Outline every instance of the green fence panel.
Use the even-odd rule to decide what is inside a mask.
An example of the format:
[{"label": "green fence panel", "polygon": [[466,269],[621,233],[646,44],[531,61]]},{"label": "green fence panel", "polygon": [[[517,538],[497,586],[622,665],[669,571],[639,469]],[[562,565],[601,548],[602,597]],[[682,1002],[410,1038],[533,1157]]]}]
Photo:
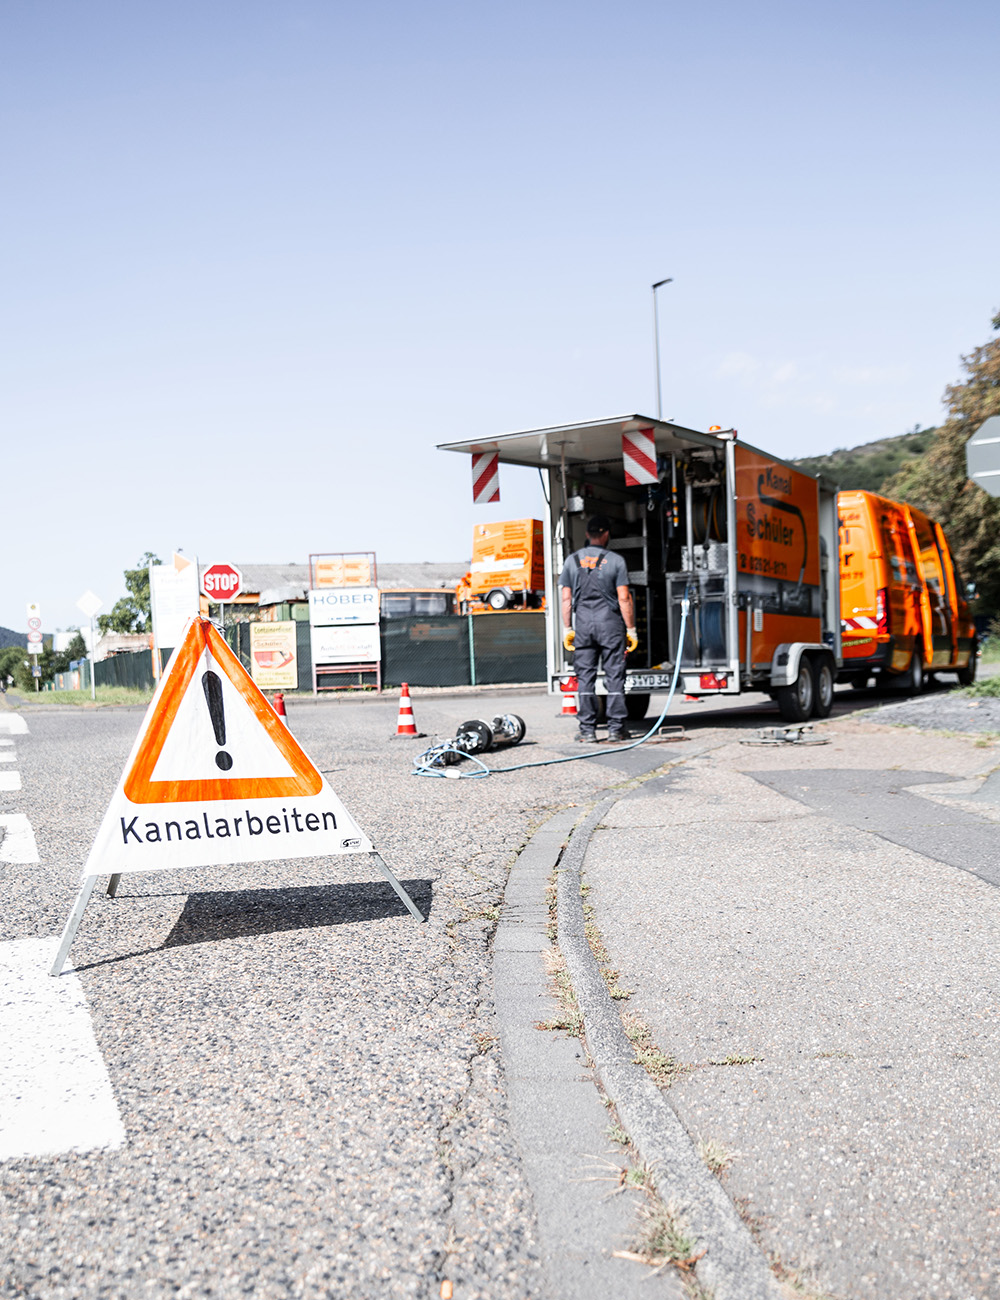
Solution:
[{"label": "green fence panel", "polygon": [[547,680],[544,611],[468,615],[471,630],[474,660],[475,680],[477,684],[526,683]]},{"label": "green fence panel", "polygon": [[450,616],[412,616],[384,621],[381,627],[383,658],[382,669],[383,685],[397,686],[404,681],[412,685],[431,686],[468,685],[471,681],[467,619]]}]

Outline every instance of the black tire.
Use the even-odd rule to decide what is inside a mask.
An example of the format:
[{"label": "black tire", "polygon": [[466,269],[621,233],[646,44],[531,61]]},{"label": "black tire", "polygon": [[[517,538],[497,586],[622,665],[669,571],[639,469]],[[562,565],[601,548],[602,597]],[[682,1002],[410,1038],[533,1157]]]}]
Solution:
[{"label": "black tire", "polygon": [[927,680],[923,660],[923,646],[919,641],[912,652],[910,667],[906,676],[906,688],[909,693],[916,695],[921,693],[927,684]]},{"label": "black tire", "polygon": [[829,716],[832,710],[834,697],[834,675],[831,663],[824,658],[820,660],[815,669],[815,685],[812,715],[817,718],[825,718]]},{"label": "black tire", "polygon": [[488,607],[494,610],[502,610],[508,607],[510,602],[506,593],[500,589],[493,589],[487,595],[485,601]]},{"label": "black tire", "polygon": [[793,685],[777,688],[774,693],[782,718],[789,722],[806,722],[812,715],[815,695],[813,670],[808,660],[804,655],[801,659],[797,678]]},{"label": "black tire", "polygon": [[464,722],[457,730],[456,736],[463,739],[463,743],[459,746],[467,753],[482,753],[491,749],[493,742],[493,732],[489,725],[479,719]]},{"label": "black tire", "polygon": [[626,694],[625,700],[628,719],[632,721],[641,721],[646,717],[650,700],[650,694]]},{"label": "black tire", "polygon": [[958,681],[961,686],[966,687],[973,685],[976,679],[978,650],[977,644],[973,642],[968,663],[965,668],[960,668],[957,672]]}]

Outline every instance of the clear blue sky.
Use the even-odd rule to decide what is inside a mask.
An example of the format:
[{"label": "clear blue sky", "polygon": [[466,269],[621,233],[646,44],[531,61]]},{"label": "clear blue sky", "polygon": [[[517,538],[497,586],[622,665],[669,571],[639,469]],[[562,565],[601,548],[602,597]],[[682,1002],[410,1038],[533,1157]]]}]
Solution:
[{"label": "clear blue sky", "polygon": [[942,388],[960,375],[959,356],[987,339],[1000,301],[997,226],[1000,198],[995,91],[1000,9],[995,3],[646,3],[373,3],[48,0],[2,6],[3,292],[0,624],[23,631],[26,601],[41,602],[46,630],[77,624],[76,599],[89,586],[110,606],[123,591],[122,574],[148,548],[166,559],[175,547],[206,560],[303,562],[310,551],[374,549],[383,561],[466,558],[473,522],[536,513],[540,501],[531,475],[504,469],[500,507],[472,507],[467,458],[435,452],[434,443],[655,407],[649,284],[675,277],[660,293],[664,414],[691,426],[735,425],[747,440],[786,456],[820,453],[938,421]]}]

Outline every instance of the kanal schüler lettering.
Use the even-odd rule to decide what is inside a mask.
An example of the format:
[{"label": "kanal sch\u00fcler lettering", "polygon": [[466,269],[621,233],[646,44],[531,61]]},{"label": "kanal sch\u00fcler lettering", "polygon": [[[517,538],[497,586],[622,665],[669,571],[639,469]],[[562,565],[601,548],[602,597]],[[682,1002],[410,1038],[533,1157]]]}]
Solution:
[{"label": "kanal sch\u00fcler lettering", "polygon": [[124,844],[141,843],[167,843],[172,841],[238,837],[244,832],[250,837],[266,834],[306,833],[337,828],[336,816],[331,812],[301,814],[294,806],[290,811],[282,808],[281,815],[255,816],[247,809],[243,815],[232,817],[213,817],[214,829],[210,827],[208,813],[201,814],[201,823],[197,819],[157,821],[147,821],[138,829],[140,813],[127,822],[124,817],[120,818]]}]

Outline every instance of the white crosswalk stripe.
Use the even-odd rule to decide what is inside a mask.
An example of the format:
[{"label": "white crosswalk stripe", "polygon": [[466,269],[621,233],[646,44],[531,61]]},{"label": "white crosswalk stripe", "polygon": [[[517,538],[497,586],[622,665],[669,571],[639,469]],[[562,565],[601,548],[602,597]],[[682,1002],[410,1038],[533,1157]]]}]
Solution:
[{"label": "white crosswalk stripe", "polygon": [[39,862],[38,850],[32,827],[27,817],[23,814],[2,814],[0,818],[0,862],[19,864],[31,864]]},{"label": "white crosswalk stripe", "polygon": [[54,980],[48,973],[59,941],[55,939],[27,939],[0,944],[0,1040],[5,1045],[0,1057],[0,1159],[34,1158],[67,1152],[119,1148],[126,1138],[108,1072],[96,1040],[80,980],[70,969]]}]

